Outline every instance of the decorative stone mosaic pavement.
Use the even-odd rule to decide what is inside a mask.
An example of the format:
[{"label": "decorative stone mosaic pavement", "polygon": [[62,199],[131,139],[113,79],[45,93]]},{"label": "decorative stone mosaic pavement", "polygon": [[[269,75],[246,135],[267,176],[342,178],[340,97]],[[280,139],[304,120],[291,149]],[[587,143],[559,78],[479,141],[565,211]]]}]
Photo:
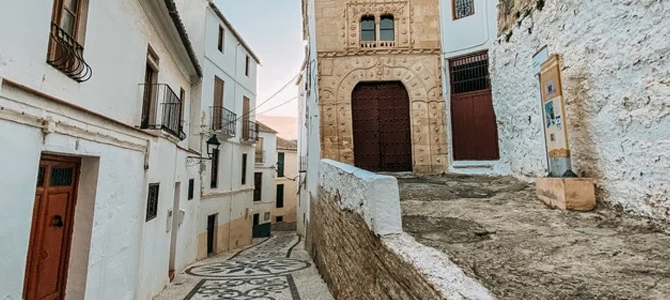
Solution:
[{"label": "decorative stone mosaic pavement", "polygon": [[[294,232],[275,232],[272,237],[239,252],[230,254],[218,261],[203,264],[199,263],[186,269],[183,273],[179,274],[182,283],[176,283],[158,296],[156,300],[168,299],[199,300],[281,300],[322,299],[329,300],[333,299],[308,257],[302,248],[304,244]],[[187,295],[175,296],[181,293],[173,290],[183,290],[188,282],[192,282]],[[296,256],[294,252],[301,252]]]}]

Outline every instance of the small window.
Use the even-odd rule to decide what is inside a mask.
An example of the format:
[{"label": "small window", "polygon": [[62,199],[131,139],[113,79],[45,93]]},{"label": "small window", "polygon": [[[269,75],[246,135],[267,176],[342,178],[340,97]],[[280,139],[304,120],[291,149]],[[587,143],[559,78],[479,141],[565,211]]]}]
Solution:
[{"label": "small window", "polygon": [[218,38],[218,50],[223,53],[224,52],[225,38],[225,31],[223,27],[221,26],[219,27]]},{"label": "small window", "polygon": [[194,197],[194,179],[189,179],[188,190],[188,200],[192,200]]},{"label": "small window", "polygon": [[283,208],[284,206],[284,185],[282,184],[278,184],[276,190],[276,208]]},{"label": "small window", "polygon": [[453,14],[453,19],[458,19],[466,17],[474,14],[474,0],[452,0]]},{"label": "small window", "polygon": [[157,217],[158,207],[159,187],[159,183],[154,183],[149,185],[148,198],[147,202],[146,215],[146,222],[153,220]]},{"label": "small window", "polygon": [[371,15],[366,15],[368,16],[363,16],[361,20],[361,41],[375,41],[376,39],[376,35],[375,31],[376,31],[375,17]]},{"label": "small window", "polygon": [[278,223],[283,222],[283,216],[277,216],[276,218],[276,222]]},{"label": "small window", "polygon": [[246,153],[242,155],[242,163],[241,170],[242,168],[241,175],[241,185],[246,185],[247,165],[247,155]]},{"label": "small window", "polygon": [[256,145],[255,146],[255,162],[256,164],[260,164],[264,163],[265,159],[264,161],[263,141],[263,138],[258,138],[258,141]]},{"label": "small window", "polygon": [[246,58],[246,62],[245,73],[246,76],[249,76],[250,72],[250,67],[251,61],[250,63],[250,58],[247,54]]},{"label": "small window", "polygon": [[380,40],[383,41],[394,41],[395,39],[394,26],[394,19],[393,15],[385,15],[381,17],[380,28]]},{"label": "small window", "polygon": [[212,189],[216,189],[218,186],[218,179],[219,151],[218,149],[213,149],[211,163],[211,173],[210,180],[211,178],[210,187]]},{"label": "small window", "polygon": [[278,156],[277,171],[278,177],[285,177],[284,171],[285,169],[285,153],[279,151]]},{"label": "small window", "polygon": [[489,67],[488,56],[487,52],[480,52],[474,54],[456,58],[449,60],[451,87],[451,94],[458,94],[490,89],[490,79],[488,67]]},{"label": "small window", "polygon": [[271,218],[271,213],[269,212],[265,212],[264,215],[264,219],[265,221],[269,221]]},{"label": "small window", "polygon": [[258,172],[254,174],[254,196],[253,201],[257,202],[262,200],[262,173]]}]

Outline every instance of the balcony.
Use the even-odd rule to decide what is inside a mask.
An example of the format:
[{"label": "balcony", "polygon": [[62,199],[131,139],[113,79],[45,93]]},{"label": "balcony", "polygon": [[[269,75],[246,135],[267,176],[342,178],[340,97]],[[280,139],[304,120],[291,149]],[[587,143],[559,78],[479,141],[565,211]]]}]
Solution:
[{"label": "balcony", "polygon": [[257,142],[259,135],[259,128],[257,123],[247,120],[243,120],[242,141],[244,142],[253,143]]},{"label": "balcony", "polygon": [[360,45],[361,48],[366,49],[387,48],[391,48],[396,47],[396,42],[394,41],[362,41]]},{"label": "balcony", "polygon": [[235,137],[236,133],[237,115],[231,111],[223,107],[219,106],[210,106],[212,119],[211,128],[213,131],[221,133],[229,137]]},{"label": "balcony", "polygon": [[300,156],[299,161],[299,173],[306,173],[307,171],[308,161],[307,156]]},{"label": "balcony", "polygon": [[186,138],[181,122],[182,120],[182,104],[179,98],[167,84],[141,84],[143,91],[143,107],[141,125],[141,129],[149,129],[162,130],[182,140]]},{"label": "balcony", "polygon": [[73,38],[56,24],[52,24],[51,29],[47,62],[49,64],[77,82],[84,82],[90,79],[92,75],[92,69],[85,61],[83,57],[83,52],[84,48]]}]

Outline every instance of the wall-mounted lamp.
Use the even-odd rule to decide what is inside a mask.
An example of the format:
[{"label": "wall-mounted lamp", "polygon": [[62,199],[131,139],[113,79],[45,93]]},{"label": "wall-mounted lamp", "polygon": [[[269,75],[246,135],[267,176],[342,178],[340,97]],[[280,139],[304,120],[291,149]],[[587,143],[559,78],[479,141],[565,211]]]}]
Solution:
[{"label": "wall-mounted lamp", "polygon": [[191,164],[197,161],[210,160],[211,160],[213,155],[215,151],[218,151],[221,144],[217,138],[216,135],[212,135],[206,142],[207,146],[207,157],[199,157],[191,156],[187,157],[187,163]]}]

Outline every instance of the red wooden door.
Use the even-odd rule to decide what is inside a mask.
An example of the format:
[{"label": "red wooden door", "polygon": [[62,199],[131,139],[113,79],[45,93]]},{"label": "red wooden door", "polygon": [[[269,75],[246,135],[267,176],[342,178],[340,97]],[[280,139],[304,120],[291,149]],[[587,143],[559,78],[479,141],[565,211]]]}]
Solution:
[{"label": "red wooden door", "polygon": [[409,96],[401,82],[383,82],[381,83],[361,83],[354,90],[352,97],[352,116],[354,135],[354,154],[356,166],[371,171],[389,171],[396,172],[412,170],[411,137],[409,103]]},{"label": "red wooden door", "polygon": [[24,300],[60,300],[64,299],[72,233],[79,167],[79,159],[44,156],[40,162],[31,233],[30,242],[24,287]]},{"label": "red wooden door", "polygon": [[495,113],[493,108],[488,69],[488,56],[486,52],[481,52],[450,60],[451,96],[451,107],[453,154],[455,160],[472,160],[476,161],[499,160],[498,135]]}]

